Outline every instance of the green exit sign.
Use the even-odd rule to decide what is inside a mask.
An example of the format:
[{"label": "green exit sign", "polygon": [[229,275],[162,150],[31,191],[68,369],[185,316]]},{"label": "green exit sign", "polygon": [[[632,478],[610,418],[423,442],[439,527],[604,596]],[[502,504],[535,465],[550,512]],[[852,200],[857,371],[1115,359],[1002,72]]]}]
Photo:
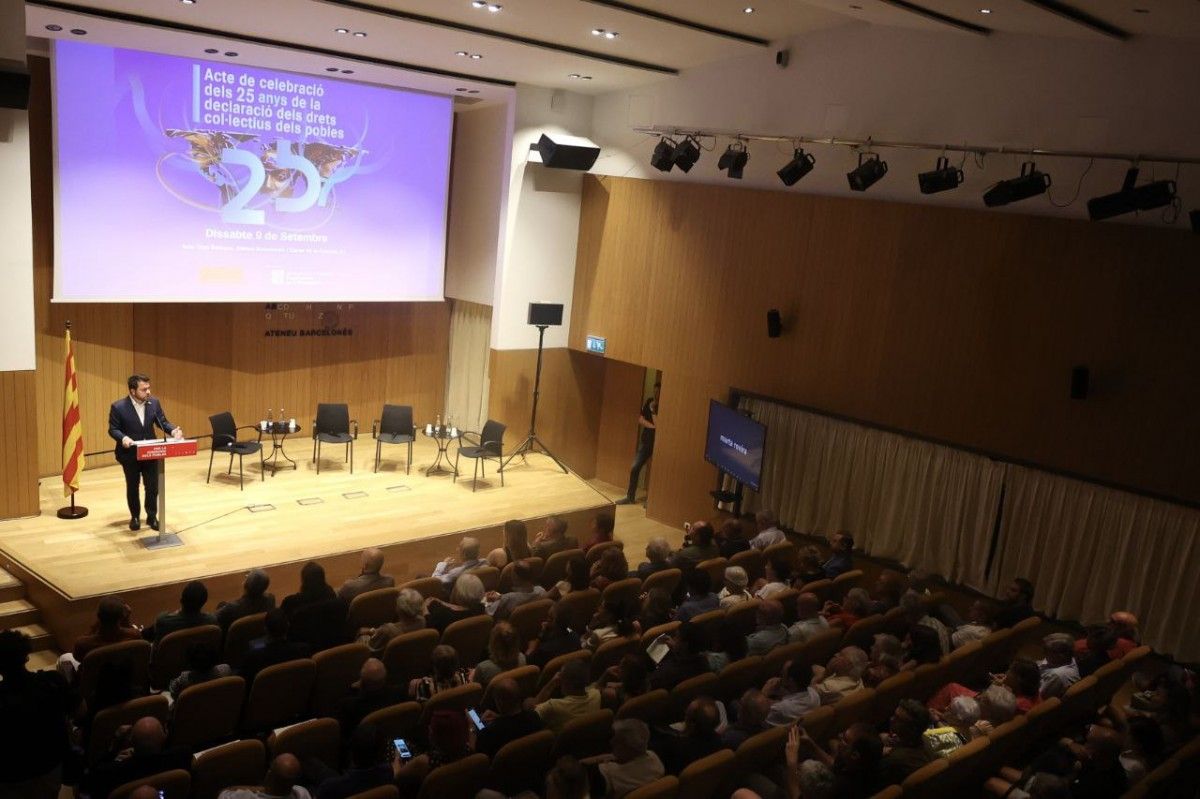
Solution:
[{"label": "green exit sign", "polygon": [[606,351],[606,338],[589,335],[586,338],[586,350],[592,353],[604,355]]}]

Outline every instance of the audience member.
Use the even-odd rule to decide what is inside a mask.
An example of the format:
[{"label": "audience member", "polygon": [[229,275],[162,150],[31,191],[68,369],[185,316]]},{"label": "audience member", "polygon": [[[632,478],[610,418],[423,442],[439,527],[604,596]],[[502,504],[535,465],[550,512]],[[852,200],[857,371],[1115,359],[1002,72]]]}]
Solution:
[{"label": "audience member", "polygon": [[593,563],[589,572],[590,580],[590,586],[601,592],[609,585],[629,577],[629,566],[623,551],[620,547],[609,547],[602,552],[600,558]]},{"label": "audience member", "polygon": [[1141,780],[1146,774],[1159,766],[1164,761],[1167,750],[1166,743],[1161,726],[1152,718],[1139,715],[1125,716],[1124,712],[1118,709],[1115,713],[1119,732],[1123,734],[1125,748],[1120,755],[1120,762],[1125,771],[1128,785],[1132,786]]},{"label": "audience member", "polygon": [[826,632],[829,628],[828,621],[820,614],[821,606],[819,597],[812,593],[801,593],[796,597],[795,604],[798,620],[789,627],[789,641],[794,643],[807,641],[819,634]]},{"label": "audience member", "polygon": [[749,578],[744,568],[737,566],[730,566],[725,569],[724,576],[724,586],[718,595],[719,607],[725,608],[754,598],[747,589]]},{"label": "audience member", "polygon": [[642,652],[625,654],[617,665],[609,667],[594,684],[600,690],[602,706],[616,710],[627,700],[644,694],[649,691],[649,667],[648,660]]},{"label": "audience member", "polygon": [[826,578],[832,579],[854,568],[852,558],[854,543],[853,537],[847,532],[842,531],[832,535],[830,539],[831,555],[822,565],[822,570]]},{"label": "audience member", "polygon": [[1035,615],[1032,605],[1034,593],[1034,586],[1029,580],[1022,578],[1015,578],[1009,585],[1000,601],[1000,605],[995,616],[995,624],[998,629],[1010,628],[1025,619]]},{"label": "audience member", "polygon": [[[541,690],[535,700],[534,710],[542,720],[546,727],[557,734],[561,732],[564,725],[571,720],[601,709],[601,702],[599,690],[588,683],[588,663],[578,660],[573,660],[566,663]],[[561,696],[553,697],[554,692],[559,692]]]},{"label": "audience member", "polygon": [[911,589],[902,594],[900,606],[903,610],[905,619],[912,626],[927,627],[936,634],[939,658],[951,652],[950,633],[949,628],[940,620],[929,614],[921,597],[916,591]]},{"label": "audience member", "polygon": [[714,700],[708,697],[698,697],[690,702],[685,711],[683,732],[679,734],[664,730],[657,731],[655,743],[651,748],[657,753],[667,772],[677,775],[690,764],[724,748],[721,737],[717,731],[721,721],[720,713]]},{"label": "audience member", "polygon": [[931,717],[927,709],[918,700],[907,698],[900,701],[889,722],[889,732],[884,736],[885,750],[879,766],[880,783],[884,785],[902,783],[908,775],[930,762],[932,758],[923,746],[922,735],[931,724]]},{"label": "audience member", "polygon": [[[1103,629],[1109,634],[1104,639],[1109,643],[1109,647],[1105,650],[1109,659],[1114,660],[1121,658],[1140,645],[1139,624],[1137,617],[1128,611],[1116,611],[1111,614],[1107,623]],[[1081,659],[1088,650],[1089,642],[1086,637],[1075,641],[1075,653],[1077,659]]]},{"label": "audience member", "polygon": [[908,587],[908,580],[903,574],[889,569],[883,569],[878,576],[871,591],[867,615],[883,614],[894,608],[899,606],[901,597]]},{"label": "audience member", "polygon": [[606,641],[618,638],[629,639],[637,633],[634,616],[636,608],[632,600],[623,601],[607,600],[599,607],[583,634],[582,647],[595,651]]},{"label": "audience member", "polygon": [[832,755],[810,738],[804,728],[797,725],[790,730],[785,752],[788,765],[789,781],[797,784],[799,758],[804,755],[831,768],[834,776],[833,796],[839,799],[867,799],[875,794],[882,786],[879,774],[880,764],[883,754],[883,744],[873,728],[867,723],[860,722],[851,725],[840,734],[836,750]]},{"label": "audience member", "polygon": [[474,574],[462,574],[454,583],[448,602],[432,597],[425,599],[426,625],[442,633],[452,622],[484,614],[483,602],[484,592],[482,581]]},{"label": "audience member", "polygon": [[821,565],[822,561],[820,550],[815,546],[809,545],[800,549],[798,556],[798,564],[795,576],[795,585],[802,587],[814,582],[827,579]]},{"label": "audience member", "polygon": [[729,624],[716,625],[715,634],[709,637],[716,640],[709,641],[710,648],[703,653],[710,671],[718,673],[731,663],[746,657],[748,650],[748,639],[737,626]]},{"label": "audience member", "polygon": [[846,630],[862,619],[870,615],[871,600],[867,591],[859,586],[849,590],[841,603],[829,602],[824,609],[824,614],[830,625]]},{"label": "audience member", "polygon": [[869,655],[870,662],[875,663],[886,657],[895,658],[898,662],[903,654],[903,645],[900,639],[890,633],[879,633],[874,636],[872,645]]},{"label": "audience member", "polygon": [[433,648],[430,658],[432,673],[423,677],[413,678],[410,682],[408,692],[410,697],[419,701],[426,701],[442,691],[464,685],[470,681],[470,676],[467,668],[463,667],[460,663],[457,651],[452,646],[441,644]]},{"label": "audience member", "polygon": [[486,595],[485,609],[498,621],[507,619],[516,608],[531,601],[543,597],[545,590],[534,583],[532,562],[527,559],[519,559],[512,564],[512,583],[509,591],[503,594],[496,592],[490,592]]},{"label": "audience member", "polygon": [[505,620],[494,624],[490,633],[488,647],[488,658],[477,663],[472,674],[472,680],[484,687],[498,674],[525,665],[525,657],[521,647],[520,638],[515,628]]},{"label": "audience member", "polygon": [[328,765],[315,761],[312,768],[324,778],[317,781],[316,799],[344,799],[380,786],[392,783],[394,779],[388,743],[380,729],[371,723],[363,723],[352,729],[349,739],[349,767],[343,774],[337,774]]},{"label": "audience member", "polygon": [[1070,783],[1072,797],[1092,799],[1117,799],[1128,789],[1128,780],[1120,759],[1122,747],[1120,735],[1114,730],[1099,724],[1092,724],[1087,729],[1084,743],[1080,745],[1068,739],[1059,742],[1074,755],[1079,764]]},{"label": "audience member", "polygon": [[914,670],[921,665],[938,663],[943,654],[937,631],[930,627],[922,625],[916,625],[911,627],[903,642],[901,659],[903,670]]},{"label": "audience member", "polygon": [[1017,714],[1017,699],[1010,688],[1004,685],[991,685],[976,696],[981,717],[975,726],[977,734],[988,734],[998,726],[1012,720]]},{"label": "audience member", "polygon": [[156,718],[148,716],[138,720],[129,728],[127,741],[122,741],[114,758],[90,768],[79,785],[80,793],[93,799],[106,799],[114,789],[128,782],[173,769],[190,769],[193,754],[189,749],[181,747],[167,748],[167,734],[162,723]]},{"label": "audience member", "polygon": [[578,555],[570,558],[566,564],[564,577],[558,581],[546,594],[546,598],[556,601],[574,592],[589,590],[591,577],[588,565],[583,555]]},{"label": "audience member", "polygon": [[370,650],[376,653],[382,653],[390,641],[397,636],[424,629],[426,625],[424,597],[412,588],[403,588],[398,592],[395,604],[397,621],[388,622],[364,633]]},{"label": "audience member", "polygon": [[924,732],[923,739],[926,750],[932,758],[947,757],[955,750],[977,736],[976,724],[980,719],[980,705],[973,697],[960,696],[954,698],[945,712],[933,716],[942,723],[932,726]]},{"label": "audience member", "polygon": [[685,623],[700,614],[719,609],[719,597],[712,592],[711,578],[708,572],[700,569],[693,569],[686,574],[685,581],[687,589],[687,595],[676,611],[675,620]]},{"label": "audience member", "polygon": [[208,599],[207,589],[203,582],[194,580],[187,583],[181,591],[179,610],[160,613],[151,627],[144,631],[144,636],[156,644],[169,633],[198,626],[217,624],[217,618],[212,614],[202,610]]},{"label": "audience member", "polygon": [[172,700],[178,699],[181,692],[186,688],[212,680],[233,675],[233,669],[228,665],[220,662],[221,658],[216,646],[211,643],[198,643],[191,646],[186,653],[187,669],[170,681],[168,688]]},{"label": "audience member", "polygon": [[649,728],[644,721],[635,718],[617,719],[612,725],[611,754],[600,758],[597,767],[600,777],[600,787],[605,798],[619,799],[634,790],[663,776],[664,766],[658,756],[648,749],[650,734]]},{"label": "audience member", "polygon": [[279,754],[272,760],[269,768],[260,786],[227,788],[218,795],[217,799],[311,799],[311,793],[299,783],[302,773],[301,762],[292,754]]},{"label": "audience member", "polygon": [[306,643],[288,640],[289,622],[287,614],[281,607],[267,613],[265,620],[266,636],[253,640],[243,658],[239,671],[249,686],[258,672],[269,666],[309,656],[310,650]]},{"label": "audience member", "polygon": [[570,629],[570,620],[567,614],[559,614],[557,605],[551,605],[547,619],[543,624],[539,636],[528,644],[526,650],[526,660],[528,664],[544,668],[549,661],[558,656],[579,650],[581,646],[580,636]]},{"label": "audience member", "polygon": [[956,649],[972,641],[984,639],[994,631],[995,625],[996,608],[989,602],[982,600],[975,600],[970,607],[967,620],[963,623],[955,626],[951,634],[951,648]]},{"label": "audience member", "polygon": [[545,727],[540,717],[533,709],[524,707],[522,692],[517,682],[509,677],[497,677],[491,686],[491,693],[496,709],[485,711],[481,717],[486,726],[475,734],[475,751],[493,757],[505,744],[541,730]]},{"label": "audience member", "polygon": [[533,555],[529,545],[527,527],[524,521],[512,519],[505,522],[503,530],[504,550],[509,562],[514,562],[532,557]]},{"label": "audience member", "polygon": [[96,620],[88,634],[80,637],[74,642],[71,653],[76,666],[82,662],[86,655],[97,647],[129,640],[138,640],[142,637],[140,628],[132,622],[130,608],[119,595],[102,597],[97,607]]},{"label": "audience member", "polygon": [[768,599],[761,602],[756,611],[756,630],[746,637],[747,655],[764,655],[776,647],[788,642],[789,636],[789,629],[783,622],[784,613],[782,605],[774,600]]},{"label": "audience member", "polygon": [[1107,625],[1093,625],[1085,628],[1085,637],[1075,642],[1075,654],[1076,662],[1081,678],[1088,677],[1104,665],[1112,661],[1109,652],[1115,648],[1117,638]]},{"label": "audience member", "polygon": [[760,551],[772,545],[787,541],[786,535],[778,526],[778,521],[773,511],[766,509],[761,509],[755,515],[757,533],[749,542],[750,547]]},{"label": "audience member", "polygon": [[769,728],[767,719],[773,705],[772,699],[757,688],[748,688],[736,703],[736,720],[725,727],[721,734],[723,744],[727,748],[734,750],[749,738]]},{"label": "audience member", "polygon": [[561,516],[553,515],[546,518],[542,531],[537,534],[532,545],[533,555],[547,560],[552,555],[563,550],[578,548],[578,542],[575,538],[566,536],[567,523]]},{"label": "audience member", "polygon": [[75,709],[75,702],[62,676],[54,671],[27,671],[26,666],[31,650],[29,638],[17,630],[0,631],[0,742],[0,796],[28,799],[56,799],[62,780],[62,766],[69,749],[68,732],[68,717]]},{"label": "audience member", "polygon": [[738,519],[726,518],[716,530],[716,541],[720,556],[729,559],[740,552],[750,549],[750,544],[743,534],[743,526]]},{"label": "audience member", "polygon": [[1044,658],[1036,663],[1041,673],[1040,692],[1041,698],[1061,697],[1069,687],[1080,679],[1079,669],[1074,659],[1074,640],[1068,633],[1053,633],[1043,638]]},{"label": "audience member", "polygon": [[862,677],[868,663],[868,657],[861,648],[853,646],[843,647],[824,667],[818,665],[813,667],[814,677],[813,686],[820,696],[822,704],[833,704],[848,694],[863,688]]},{"label": "audience member", "polygon": [[243,592],[239,598],[228,601],[223,601],[217,604],[216,618],[223,631],[227,631],[234,621],[245,616],[268,612],[276,607],[276,600],[273,594],[266,592],[271,580],[266,572],[260,569],[255,569],[246,574],[243,583]]},{"label": "audience member", "polygon": [[810,712],[821,706],[821,697],[814,685],[814,667],[802,658],[796,658],[785,664],[782,675],[767,681],[763,693],[770,699],[774,700],[766,719],[767,725],[779,727],[794,724]]},{"label": "audience member", "polygon": [[337,596],[348,603],[360,594],[379,589],[393,587],[395,583],[393,576],[381,574],[384,561],[384,554],[381,549],[372,547],[364,550],[361,554],[361,567],[359,575],[345,581],[342,586],[338,589]]},{"label": "audience member", "polygon": [[764,568],[765,577],[756,583],[755,598],[766,599],[780,592],[790,588],[791,572],[791,564],[787,555],[777,555],[766,561]]},{"label": "audience member", "polygon": [[457,553],[444,559],[437,564],[431,576],[439,578],[446,587],[454,585],[460,576],[474,569],[487,565],[479,556],[480,550],[480,541],[474,536],[464,536],[459,543]]},{"label": "audience member", "polygon": [[280,606],[290,619],[302,608],[331,600],[336,598],[336,594],[326,581],[325,569],[320,564],[314,561],[309,561],[301,568],[301,581],[300,590],[296,593],[288,596],[283,599]]},{"label": "audience member", "polygon": [[641,631],[645,632],[654,627],[670,622],[674,613],[674,606],[670,595],[664,588],[653,588],[641,596],[641,603],[637,619]]},{"label": "audience member", "polygon": [[636,572],[637,577],[644,580],[652,574],[672,567],[669,561],[671,554],[670,546],[666,539],[660,536],[649,539],[645,549],[647,560],[638,566]]},{"label": "audience member", "polygon": [[376,711],[404,701],[407,697],[404,687],[389,684],[386,666],[378,658],[367,658],[360,669],[359,680],[351,685],[351,694],[343,699],[340,706],[338,716],[343,735],[349,735],[367,716]]},{"label": "audience member", "polygon": [[498,572],[502,572],[504,567],[508,565],[509,561],[508,557],[503,548],[495,548],[490,551],[485,559],[486,565],[497,569]]},{"label": "audience member", "polygon": [[564,755],[558,759],[555,765],[547,775],[545,782],[545,799],[589,799],[589,782],[585,769],[577,759],[570,755]]},{"label": "audience member", "polygon": [[670,636],[670,649],[650,675],[650,685],[652,689],[664,688],[669,690],[682,681],[709,671],[708,664],[703,652],[707,644],[704,631],[695,625],[685,623]]},{"label": "audience member", "polygon": [[692,524],[685,534],[683,547],[675,553],[672,559],[673,565],[686,571],[692,569],[703,561],[719,557],[719,550],[714,541],[715,537],[715,531],[710,523],[702,520]]},{"label": "audience member", "polygon": [[615,522],[615,518],[611,513],[601,512],[592,517],[588,540],[581,547],[585,554],[594,546],[598,544],[612,541]]},{"label": "audience member", "polygon": [[429,744],[428,750],[410,759],[406,762],[398,758],[394,761],[393,769],[394,780],[404,796],[417,795],[423,781],[434,769],[457,761],[470,754],[468,723],[466,716],[461,710],[444,709],[433,712],[430,717],[426,738]]}]

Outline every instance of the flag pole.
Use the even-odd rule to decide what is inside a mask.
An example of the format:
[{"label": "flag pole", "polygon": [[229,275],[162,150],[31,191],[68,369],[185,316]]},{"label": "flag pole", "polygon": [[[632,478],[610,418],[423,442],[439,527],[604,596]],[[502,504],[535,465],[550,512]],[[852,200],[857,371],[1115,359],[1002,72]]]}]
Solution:
[{"label": "flag pole", "polygon": [[70,332],[71,328],[70,320],[65,321],[65,339],[66,347],[63,418],[63,471],[64,493],[69,493],[70,505],[59,509],[56,515],[62,519],[79,519],[88,516],[88,508],[75,505],[75,494],[79,484],[78,477],[84,466],[82,425],[80,415],[77,378]]}]

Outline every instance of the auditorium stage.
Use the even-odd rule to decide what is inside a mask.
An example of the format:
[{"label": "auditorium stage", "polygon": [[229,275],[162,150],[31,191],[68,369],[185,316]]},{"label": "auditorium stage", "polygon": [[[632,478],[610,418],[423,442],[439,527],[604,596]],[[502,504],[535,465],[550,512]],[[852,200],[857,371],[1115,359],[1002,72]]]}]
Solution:
[{"label": "auditorium stage", "polygon": [[471,463],[463,458],[463,474],[455,484],[450,473],[424,474],[436,455],[436,445],[421,437],[415,444],[411,474],[405,474],[402,446],[385,447],[380,473],[373,473],[374,441],[361,435],[355,447],[354,474],[342,460],[344,447],[325,446],[320,476],[311,462],[311,440],[303,437],[287,443],[287,453],[299,463],[261,481],[258,459],[246,458],[245,491],[239,491],[236,458],[232,475],[227,475],[228,457],[216,456],[211,483],[205,484],[209,452],[167,462],[168,522],[184,543],[178,547],[148,551],[137,540],[153,533],[143,524],[140,532],[129,531],[122,470],[115,465],[86,470],[76,502],[91,509],[86,519],[63,521],[54,514],[64,504],[59,478],[42,479],[40,516],[0,522],[0,548],[7,568],[21,578],[60,645],[88,626],[97,596],[120,592],[132,605],[138,618],[176,603],[180,583],[203,577],[214,601],[236,595],[245,570],[267,566],[277,598],[294,591],[298,585],[298,563],[317,558],[325,565],[331,585],[358,573],[358,553],[367,546],[382,546],[387,556],[385,571],[401,581],[427,575],[433,562],[450,553],[466,531],[479,536],[486,550],[501,543],[501,525],[509,517],[528,520],[532,537],[548,514],[565,515],[573,533],[583,534],[592,515],[611,506],[610,500],[574,473],[565,474],[547,457],[538,454],[514,461],[505,472],[503,488],[493,462],[487,463],[487,477],[471,492]]}]

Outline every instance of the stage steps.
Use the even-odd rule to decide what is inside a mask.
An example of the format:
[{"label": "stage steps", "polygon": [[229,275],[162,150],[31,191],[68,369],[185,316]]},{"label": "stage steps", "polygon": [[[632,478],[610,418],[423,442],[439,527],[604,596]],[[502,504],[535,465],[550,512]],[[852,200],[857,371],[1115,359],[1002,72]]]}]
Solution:
[{"label": "stage steps", "polygon": [[0,569],[0,602],[24,598],[25,594],[25,587],[21,582],[7,571]]},{"label": "stage steps", "polygon": [[22,582],[5,570],[0,569],[0,630],[15,629],[29,636],[34,653],[30,667],[34,669],[48,667],[42,662],[48,659],[51,667],[57,654],[54,650],[55,643],[52,634],[40,624],[42,620],[41,611],[25,598],[25,588]]}]

